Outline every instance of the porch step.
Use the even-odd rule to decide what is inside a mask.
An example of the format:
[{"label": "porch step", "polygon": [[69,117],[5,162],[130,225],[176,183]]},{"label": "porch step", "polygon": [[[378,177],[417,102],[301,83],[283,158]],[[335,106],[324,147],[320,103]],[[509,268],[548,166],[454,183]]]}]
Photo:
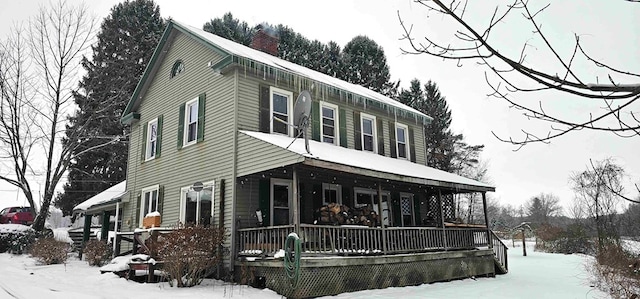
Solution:
[{"label": "porch step", "polygon": [[[73,251],[79,251],[82,246],[83,236],[83,230],[82,228],[78,228],[76,229],[70,229],[68,232],[69,236],[73,241]],[[92,230],[89,236],[89,240],[95,240],[97,239],[95,234],[92,228]]]},{"label": "porch step", "polygon": [[495,273],[500,275],[509,273],[508,272],[508,271],[504,266],[499,260],[499,259],[494,256],[494,259]]}]

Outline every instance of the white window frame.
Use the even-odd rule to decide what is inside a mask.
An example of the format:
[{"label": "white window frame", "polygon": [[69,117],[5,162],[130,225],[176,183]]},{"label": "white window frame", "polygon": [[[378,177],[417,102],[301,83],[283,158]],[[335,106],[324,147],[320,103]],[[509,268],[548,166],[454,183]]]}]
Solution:
[{"label": "white window frame", "polygon": [[287,129],[288,134],[285,135],[289,136],[293,136],[293,126],[292,128],[293,121],[292,116],[293,118],[293,93],[289,91],[275,87],[271,86],[270,89],[270,97],[269,101],[270,111],[270,133],[275,134],[283,134],[279,132],[274,132],[273,124],[275,120],[273,106],[273,97],[274,93],[283,96],[287,97],[287,118],[288,122]]},{"label": "white window frame", "polygon": [[[409,130],[408,126],[400,123],[397,123],[396,121],[395,125],[396,147],[397,158],[400,159],[409,160],[410,156],[409,139]],[[404,140],[405,150],[405,157],[401,157],[400,154],[400,149],[399,145],[400,143],[398,137],[398,128],[402,128],[404,131],[404,136],[405,142]]]},{"label": "white window frame", "polygon": [[[357,208],[365,205],[357,205],[357,194],[366,194],[371,195],[371,203],[377,215],[379,211],[377,208],[378,204],[377,200],[377,196],[378,192],[374,189],[363,188],[359,187],[354,187],[354,198],[353,196],[354,207]],[[382,219],[385,226],[390,226],[392,214],[390,208],[390,202],[391,200],[390,191],[382,190],[380,194],[387,197],[387,201],[382,203],[383,212]]]},{"label": "white window frame", "polygon": [[324,143],[324,121],[323,108],[328,108],[334,111],[334,136],[333,145],[339,145],[339,108],[337,105],[322,101],[320,101],[320,140]]},{"label": "white window frame", "polygon": [[[179,219],[180,223],[185,224],[186,220],[186,202],[187,198],[186,196],[189,191],[192,191],[192,186],[191,185],[180,188],[180,210]],[[211,201],[212,199],[211,219],[213,220],[214,215],[216,206],[215,191],[215,180],[211,181],[205,182],[203,184],[203,189],[211,187],[212,191],[212,196]],[[196,225],[198,224],[201,217],[200,212],[200,197],[198,195],[196,205]]]},{"label": "white window frame", "polygon": [[[407,226],[411,225],[412,226],[416,225],[415,222],[415,208],[414,210],[415,203],[415,199],[414,194],[410,193],[401,192],[400,195],[400,213],[401,218],[400,220],[402,224],[402,226]],[[403,197],[409,198],[411,211],[410,213],[411,219],[410,223],[404,223],[404,216],[406,216],[402,214],[402,201]]]},{"label": "white window frame", "polygon": [[[156,156],[158,143],[157,144],[158,118],[155,118],[147,123],[147,136],[145,154],[145,161],[149,161],[150,160],[155,159]],[[155,125],[156,130],[156,134],[155,139],[152,139],[152,131],[153,133],[152,126]],[[156,144],[155,145],[154,147],[151,146],[152,142]]]},{"label": "white window frame", "polygon": [[[360,123],[361,139],[362,151],[372,152],[377,154],[377,128],[376,117],[372,115],[361,113],[360,116]],[[372,124],[372,128],[373,144],[372,143],[373,150],[371,151],[365,149],[365,144],[364,139],[365,135],[364,128],[364,120],[366,119],[371,120]]]},{"label": "white window frame", "polygon": [[292,205],[293,195],[293,180],[272,178],[270,181],[270,192],[269,196],[270,200],[270,225],[273,226],[274,222],[275,215],[274,210],[280,208],[274,206],[274,201],[273,194],[275,185],[286,186],[288,187],[288,205],[287,209],[289,210],[288,220],[289,224],[293,224],[293,209]]},{"label": "white window frame", "polygon": [[342,186],[339,184],[322,183],[322,199],[323,205],[328,205],[329,203],[327,199],[325,197],[325,191],[328,190],[334,190],[336,191],[337,201],[338,204],[342,204]]},{"label": "white window frame", "polygon": [[[198,116],[199,108],[199,97],[197,97],[185,103],[185,113],[184,118],[183,147],[185,147],[197,143],[198,136],[198,132],[199,120],[198,122],[199,114]],[[189,107],[195,107],[196,111],[195,128],[195,136],[194,140],[190,141],[188,140],[189,134],[189,124],[191,124],[189,121],[190,112]]]},{"label": "white window frame", "polygon": [[[159,202],[159,185],[154,185],[142,189],[141,192],[140,208],[139,227],[143,227],[143,220],[146,215],[157,210]],[[145,212],[144,208],[145,206],[146,200],[146,196],[144,196],[148,193],[153,194],[154,190],[156,195],[155,199],[156,205],[155,203],[156,210],[152,211],[151,210],[153,205],[149,203],[149,210]],[[150,197],[151,200],[155,200],[153,198]]]}]

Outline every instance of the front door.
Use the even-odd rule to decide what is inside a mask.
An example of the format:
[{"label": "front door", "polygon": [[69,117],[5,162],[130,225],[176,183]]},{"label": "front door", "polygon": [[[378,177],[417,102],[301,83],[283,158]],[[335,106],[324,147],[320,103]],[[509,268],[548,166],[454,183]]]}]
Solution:
[{"label": "front door", "polygon": [[292,223],[292,212],[290,208],[292,200],[292,181],[283,179],[271,179],[270,198],[271,196],[271,216],[271,225],[287,225]]}]

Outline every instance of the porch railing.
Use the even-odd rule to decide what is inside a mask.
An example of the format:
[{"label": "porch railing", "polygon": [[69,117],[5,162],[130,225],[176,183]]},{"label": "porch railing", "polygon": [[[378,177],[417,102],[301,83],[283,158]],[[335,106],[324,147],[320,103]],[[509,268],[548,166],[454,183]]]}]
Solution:
[{"label": "porch railing", "polygon": [[508,248],[493,231],[491,232],[492,236],[493,237],[491,237],[495,259],[504,269],[500,269],[506,273],[508,270],[508,263],[507,252]]},{"label": "porch railing", "polygon": [[[391,227],[383,229],[378,227],[374,228],[362,226],[334,226],[301,224],[299,236],[301,240],[302,250],[305,254],[343,254],[347,255],[376,254],[387,254],[466,249],[488,246],[487,230],[483,228],[448,228],[444,229],[431,227]],[[272,255],[284,247],[286,236],[295,229],[293,225],[239,229],[238,252],[242,255]]]}]

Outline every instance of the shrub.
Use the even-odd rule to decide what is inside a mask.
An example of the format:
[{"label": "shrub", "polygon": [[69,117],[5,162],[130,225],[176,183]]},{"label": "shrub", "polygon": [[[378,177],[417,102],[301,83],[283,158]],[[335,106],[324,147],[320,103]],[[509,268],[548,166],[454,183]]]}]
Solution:
[{"label": "shrub", "polygon": [[171,286],[184,287],[190,287],[200,284],[213,268],[220,262],[222,254],[218,251],[225,238],[225,233],[224,228],[207,227],[199,226],[190,226],[177,229],[159,238],[153,246],[157,250],[159,259],[164,263],[163,270],[167,275]]},{"label": "shrub", "polygon": [[44,237],[37,240],[33,245],[31,251],[31,255],[36,259],[42,263],[47,265],[54,264],[65,263],[67,259],[67,254],[69,251],[69,244],[62,242],[58,241],[51,237]]},{"label": "shrub", "polygon": [[83,253],[86,260],[90,266],[101,266],[110,260],[113,251],[110,245],[102,241],[96,240],[91,240],[86,243]]},{"label": "shrub", "polygon": [[22,230],[18,230],[6,231],[0,232],[0,253],[7,252],[15,254],[22,254],[27,252],[35,240],[36,238],[36,234],[34,230],[29,228]]},{"label": "shrub", "polygon": [[592,283],[599,289],[609,294],[614,298],[638,298],[640,295],[640,274],[637,267],[639,261],[630,253],[625,251],[620,245],[613,242],[611,242],[604,245],[596,257],[596,260],[591,267],[591,271],[593,275]]}]

